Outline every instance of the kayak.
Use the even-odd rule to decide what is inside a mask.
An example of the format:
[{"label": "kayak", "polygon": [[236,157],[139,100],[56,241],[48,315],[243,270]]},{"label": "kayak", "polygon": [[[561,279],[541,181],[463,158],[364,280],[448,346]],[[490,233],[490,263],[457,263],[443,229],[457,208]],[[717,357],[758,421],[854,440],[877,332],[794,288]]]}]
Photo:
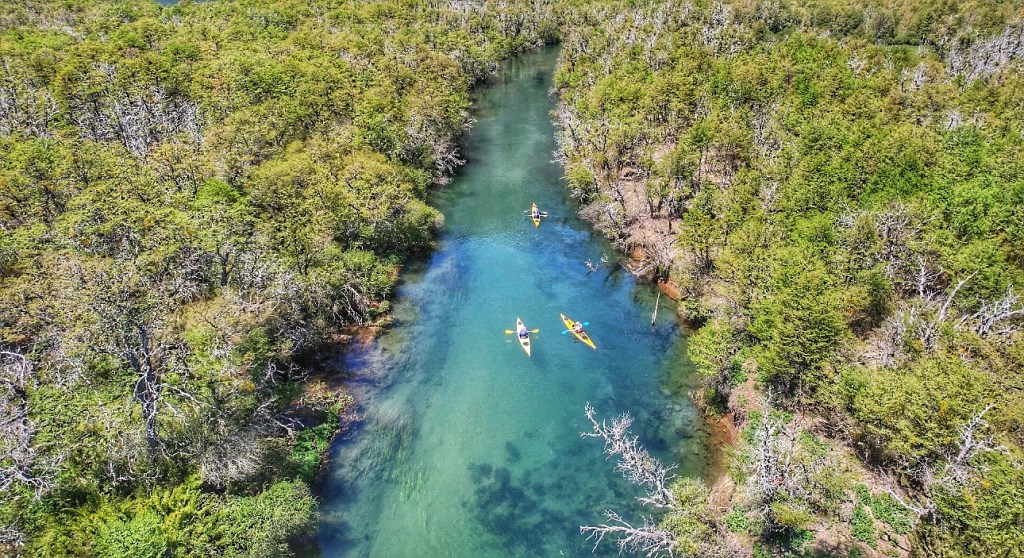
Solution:
[{"label": "kayak", "polygon": [[[537,207],[536,203],[532,203],[531,212],[531,218],[535,226],[534,228],[539,227],[540,221],[540,214]],[[535,218],[534,215],[538,215]]]},{"label": "kayak", "polygon": [[531,356],[531,345],[530,341],[529,334],[524,338],[519,336],[519,331],[526,328],[519,317],[517,317],[516,324],[515,334],[527,356]]},{"label": "kayak", "polygon": [[586,332],[577,333],[573,328],[575,322],[563,314],[560,314],[561,318],[568,330],[574,334],[578,339],[596,351],[596,347],[592,340]]}]

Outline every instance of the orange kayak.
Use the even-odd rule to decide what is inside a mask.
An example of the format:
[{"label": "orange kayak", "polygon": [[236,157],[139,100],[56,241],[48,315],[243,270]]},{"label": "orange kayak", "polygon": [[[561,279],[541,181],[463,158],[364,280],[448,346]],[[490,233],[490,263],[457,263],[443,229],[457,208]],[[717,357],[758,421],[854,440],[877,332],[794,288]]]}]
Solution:
[{"label": "orange kayak", "polygon": [[595,345],[589,336],[585,331],[577,333],[573,328],[576,323],[565,315],[560,313],[561,318],[567,329],[571,332],[581,341],[596,351],[596,347]]}]

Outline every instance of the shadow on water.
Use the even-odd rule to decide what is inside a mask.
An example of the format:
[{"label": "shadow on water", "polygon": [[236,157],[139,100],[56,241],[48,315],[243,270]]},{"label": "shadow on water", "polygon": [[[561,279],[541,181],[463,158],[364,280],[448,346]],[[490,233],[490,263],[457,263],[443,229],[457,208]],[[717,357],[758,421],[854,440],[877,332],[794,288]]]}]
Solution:
[{"label": "shadow on water", "polygon": [[[332,446],[330,467],[316,490],[322,501],[317,550],[308,555],[374,557],[452,557],[591,556],[592,546],[579,532],[579,525],[600,523],[604,509],[615,509],[625,517],[638,518],[637,490],[616,474],[597,440],[578,437],[589,426],[582,409],[589,400],[604,418],[629,410],[635,419],[633,431],[663,462],[680,464],[679,475],[701,475],[706,462],[701,420],[685,395],[693,388],[682,333],[673,318],[674,305],[663,298],[656,324],[650,325],[656,292],[623,271],[612,248],[575,216],[574,206],[560,182],[561,170],[551,162],[554,145],[548,93],[557,52],[548,49],[507,62],[488,86],[475,92],[476,123],[465,145],[466,164],[448,187],[435,193],[430,202],[445,214],[446,222],[436,252],[404,270],[393,308],[395,325],[364,350],[346,355],[339,365],[360,402],[362,421]],[[591,323],[587,327],[598,348],[593,351],[566,334],[558,313]],[[518,315],[534,333],[530,359],[504,330],[513,328]],[[553,216],[535,228],[523,212],[534,201]],[[616,556],[614,544],[604,544],[595,555]],[[588,270],[586,261],[603,262],[597,272]]]}]

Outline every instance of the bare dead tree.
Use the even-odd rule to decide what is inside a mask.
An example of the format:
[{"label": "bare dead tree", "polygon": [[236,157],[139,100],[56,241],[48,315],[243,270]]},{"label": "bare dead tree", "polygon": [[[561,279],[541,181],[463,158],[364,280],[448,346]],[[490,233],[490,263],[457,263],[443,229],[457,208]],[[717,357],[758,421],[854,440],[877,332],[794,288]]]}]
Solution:
[{"label": "bare dead tree", "polygon": [[[656,458],[650,455],[629,430],[633,420],[629,413],[624,413],[613,419],[610,424],[603,420],[599,423],[595,417],[596,411],[589,401],[585,407],[585,413],[592,426],[592,431],[579,433],[581,437],[599,438],[603,440],[605,456],[618,458],[615,468],[628,481],[644,488],[645,494],[637,498],[643,504],[662,509],[674,509],[676,501],[675,496],[667,486],[673,466],[666,467]],[[648,557],[666,553],[670,556],[674,555],[675,536],[670,532],[657,526],[651,517],[645,518],[642,526],[636,527],[625,521],[614,511],[606,510],[604,515],[612,523],[595,526],[580,526],[581,534],[588,534],[588,540],[595,540],[595,550],[606,535],[616,536],[620,552],[644,553]]]},{"label": "bare dead tree", "polygon": [[[246,420],[248,426],[241,428],[223,416],[213,416],[215,440],[205,446],[200,459],[200,472],[204,482],[219,487],[250,480],[266,469],[268,459],[272,454],[269,450],[275,439],[292,438],[306,426],[302,420],[277,411],[279,399],[273,395],[263,399]],[[311,408],[324,408],[314,404]]]},{"label": "bare dead tree", "polygon": [[892,367],[903,363],[908,357],[906,343],[908,331],[908,321],[903,314],[904,310],[898,310],[877,328],[871,334],[867,341],[867,348],[859,355],[864,363],[877,367]]},{"label": "bare dead tree", "polygon": [[138,431],[130,410],[134,402],[124,401],[121,406],[95,415],[94,419],[101,431],[121,433],[110,441],[103,456],[102,473],[105,484],[114,487],[132,486],[140,483],[152,486],[155,482],[157,473],[152,464],[147,452],[148,448],[144,435]]},{"label": "bare dead tree", "polygon": [[927,69],[927,65],[922,62],[912,70],[908,68],[903,70],[901,75],[902,81],[901,90],[918,91],[928,82]]},{"label": "bare dead tree", "polygon": [[29,416],[28,390],[36,381],[33,363],[20,353],[9,351],[0,351],[0,435],[0,493],[7,492],[18,486],[31,490],[37,499],[52,488],[56,469],[63,460],[63,453],[57,452],[44,459],[33,439],[38,429]]},{"label": "bare dead tree", "polygon": [[1005,27],[1002,32],[989,38],[962,43],[951,39],[948,44],[939,45],[943,47],[952,46],[945,57],[949,71],[955,76],[964,76],[968,84],[977,79],[993,76],[1008,66],[1014,61],[1024,57],[1024,27],[1020,23]]},{"label": "bare dead tree", "polygon": [[935,503],[930,499],[925,499],[921,502],[911,497],[904,495],[898,487],[898,484],[891,475],[880,467],[877,472],[883,481],[885,486],[885,492],[890,495],[893,499],[911,514],[911,521],[914,523],[932,514],[935,509]]},{"label": "bare dead tree", "polygon": [[27,383],[34,380],[33,366],[21,353],[2,351],[0,356],[0,431],[3,435],[0,444],[0,492],[5,492],[16,485],[34,485],[32,472],[35,456],[31,443],[36,430],[28,415]]},{"label": "bare dead tree", "polygon": [[946,298],[939,310],[936,320],[939,322],[945,321],[948,316],[949,310],[956,295],[959,291],[976,273],[972,273],[958,283],[946,297]]},{"label": "bare dead tree", "polygon": [[154,145],[174,136],[185,136],[198,152],[203,140],[204,118],[198,104],[184,97],[172,95],[164,88],[155,86],[143,88],[117,90],[114,86],[117,80],[119,71],[116,65],[108,62],[94,63],[90,74],[83,79],[92,80],[99,88],[81,92],[72,91],[68,98],[69,115],[83,137],[95,141],[120,143],[129,153],[139,158],[145,158]]},{"label": "bare dead tree", "polygon": [[2,77],[0,83],[0,134],[22,133],[29,136],[47,137],[51,135],[51,124],[61,115],[58,106],[51,93],[45,90],[33,90],[26,82],[24,78],[8,75]]},{"label": "bare dead tree", "polygon": [[121,353],[135,371],[138,378],[133,391],[134,396],[141,406],[146,438],[152,452],[163,449],[163,443],[157,429],[157,415],[161,393],[160,380],[164,370],[163,356],[166,351],[166,345],[154,339],[148,324],[138,323],[134,325],[134,332],[122,334]]},{"label": "bare dead tree", "polygon": [[755,432],[751,450],[751,461],[747,468],[750,473],[747,483],[747,489],[755,512],[767,521],[769,525],[775,525],[775,503],[781,501],[799,505],[808,501],[812,496],[812,478],[827,466],[828,455],[814,456],[801,451],[798,441],[801,430],[794,421],[787,423],[772,413],[770,392],[762,404],[763,413],[761,423]]},{"label": "bare dead tree", "polygon": [[749,492],[757,503],[759,515],[771,517],[771,506],[781,494],[792,494],[801,490],[805,471],[798,466],[795,444],[798,432],[795,428],[789,427],[771,413],[770,407],[766,403],[762,420],[755,433],[752,450],[751,474],[747,484]]},{"label": "bare dead tree", "polygon": [[[909,294],[914,291],[920,298],[940,288],[941,271],[928,263],[928,259],[914,247],[923,233],[925,220],[902,203],[894,203],[881,212],[861,211],[849,211],[839,217],[837,224],[841,229],[852,230],[862,227],[871,239],[867,245],[851,246],[852,251],[859,252],[865,267],[872,267],[879,264],[885,265],[885,274],[898,287]],[[851,240],[864,237],[856,234]]]},{"label": "bare dead tree", "polygon": [[[951,321],[955,310],[954,302],[959,291],[974,277],[974,273],[959,281],[947,294],[934,289],[932,285],[942,271],[932,270],[920,256],[915,300],[899,302],[895,310],[868,339],[868,347],[861,355],[864,360],[875,365],[890,367],[906,361],[909,357],[906,345],[911,338],[920,342],[922,347],[930,352],[939,348],[940,332],[943,324]],[[959,331],[968,329],[983,337],[990,335],[1007,336],[1020,330],[1024,309],[1018,296],[1014,294],[1011,285],[1003,297],[984,305],[978,312],[962,316],[952,327]]]},{"label": "bare dead tree", "polygon": [[610,523],[593,526],[580,526],[581,534],[587,534],[587,540],[594,540],[594,551],[598,547],[606,535],[618,536],[616,543],[620,553],[625,552],[652,557],[664,554],[674,557],[675,538],[672,533],[658,527],[651,516],[643,518],[643,526],[635,527],[621,518],[618,514],[610,510],[606,510],[604,514]]},{"label": "bare dead tree", "polygon": [[25,535],[17,525],[12,523],[4,526],[0,526],[0,551],[5,552],[5,555],[15,556],[19,556],[18,549],[24,545],[25,539]]},{"label": "bare dead tree", "polygon": [[947,454],[944,465],[933,482],[934,485],[955,486],[965,486],[980,473],[985,471],[984,467],[978,463],[976,458],[986,453],[1008,451],[1004,446],[996,444],[992,436],[984,434],[984,430],[988,427],[988,422],[984,420],[984,415],[995,406],[990,404],[976,414],[964,424],[960,426],[960,437],[955,448],[955,455],[951,452]]},{"label": "bare dead tree", "polygon": [[960,435],[956,444],[943,453],[939,463],[922,461],[912,466],[905,464],[903,468],[910,470],[911,476],[919,484],[920,490],[915,495],[907,496],[898,489],[898,484],[891,475],[882,469],[877,470],[886,485],[886,492],[905,509],[912,514],[912,520],[916,522],[924,518],[934,515],[939,511],[933,496],[939,491],[961,489],[968,486],[988,469],[977,459],[985,454],[994,452],[1007,453],[1007,448],[996,443],[993,436],[985,432],[989,423],[983,418],[995,405],[988,405],[959,427]]},{"label": "bare dead tree", "polygon": [[753,103],[751,110],[750,125],[753,131],[752,142],[760,156],[769,162],[774,161],[782,149],[782,140],[780,132],[774,124],[781,101],[776,99],[768,103]]},{"label": "bare dead tree", "polygon": [[984,304],[978,311],[961,319],[957,327],[961,328],[968,327],[980,336],[1008,336],[1021,330],[1024,323],[1021,319],[1024,314],[1024,306],[1021,302],[1020,296],[1013,292],[1012,284],[1001,297],[997,299]]},{"label": "bare dead tree", "polygon": [[867,67],[867,62],[858,52],[854,52],[849,55],[847,62],[847,65],[854,75],[857,76]]},{"label": "bare dead tree", "polygon": [[618,457],[615,469],[627,480],[646,489],[646,495],[637,499],[644,504],[662,508],[674,508],[675,496],[668,487],[668,482],[675,476],[669,474],[675,466],[665,466],[639,443],[639,437],[632,435],[629,429],[634,421],[628,412],[620,415],[612,420],[610,425],[603,420],[599,423],[595,418],[596,411],[588,402],[585,407],[585,413],[592,426],[592,431],[579,433],[581,437],[601,438],[604,442],[604,452],[608,458]]},{"label": "bare dead tree", "polygon": [[660,526],[653,516],[642,517],[642,524],[637,525],[626,520],[613,510],[605,510],[604,515],[608,522],[595,526],[580,526],[581,533],[594,542],[594,550],[608,536],[613,537],[620,552],[627,552],[651,557],[659,555],[713,558],[737,555],[732,547],[712,540],[714,532],[724,533],[708,513],[708,489],[700,480],[683,479],[676,487],[681,491],[679,496],[667,485],[676,477],[670,473],[676,465],[666,466],[648,452],[630,431],[633,420],[629,413],[623,413],[609,422],[596,420],[594,407],[587,402],[584,412],[592,426],[590,431],[580,433],[580,437],[599,438],[604,442],[604,453],[608,458],[617,457],[615,468],[627,481],[642,488],[645,493],[637,497],[638,502],[668,515],[687,518],[694,526],[691,532],[679,533]]},{"label": "bare dead tree", "polygon": [[261,434],[255,429],[244,429],[219,439],[216,444],[211,444],[200,460],[200,473],[204,482],[222,488],[232,483],[243,482],[254,477],[266,464],[266,448],[261,442]]},{"label": "bare dead tree", "polygon": [[146,440],[150,454],[165,453],[166,449],[159,433],[157,424],[160,405],[162,379],[171,347],[165,339],[160,313],[168,304],[159,287],[134,268],[79,269],[80,288],[87,292],[92,291],[87,307],[95,323],[84,340],[96,352],[113,356],[125,363],[134,371],[136,379],[131,396],[140,406]]}]

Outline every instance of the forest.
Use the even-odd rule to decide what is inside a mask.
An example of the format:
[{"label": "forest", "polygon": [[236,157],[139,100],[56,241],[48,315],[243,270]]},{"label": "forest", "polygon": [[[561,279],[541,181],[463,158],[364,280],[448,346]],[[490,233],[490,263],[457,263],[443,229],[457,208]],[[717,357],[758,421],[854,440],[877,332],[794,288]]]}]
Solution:
[{"label": "forest", "polygon": [[[30,0],[0,3],[0,554],[18,556],[288,556],[315,528],[317,506],[309,485],[350,401],[317,379],[316,351],[336,344],[349,328],[386,321],[399,268],[412,256],[428,249],[444,218],[423,200],[462,164],[458,142],[472,123],[470,93],[493,75],[498,61],[547,43],[560,44],[555,113],[565,184],[586,218],[634,258],[633,271],[676,290],[683,319],[694,328],[688,352],[704,383],[694,397],[708,415],[735,430],[723,478],[657,486],[654,514],[622,548],[684,556],[1021,556],[1024,548],[1024,301],[1024,8],[1015,2],[930,0],[541,1],[186,0],[167,8],[149,0]],[[618,436],[587,415],[606,442]]]},{"label": "forest", "polygon": [[308,355],[337,338],[341,327],[375,322],[388,311],[388,296],[403,258],[428,247],[443,218],[422,199],[459,164],[458,139],[469,123],[469,90],[492,72],[497,61],[550,39],[547,18],[522,1],[491,5],[396,2],[310,2],[306,0],[185,2],[167,8],[149,0],[31,1],[0,4],[0,358],[0,554],[34,556],[288,556],[290,540],[313,531],[316,508],[308,487],[346,401],[310,376],[316,370]]},{"label": "forest", "polygon": [[695,397],[709,414],[737,429],[727,476],[710,487],[683,486],[661,522],[631,531],[626,549],[645,552],[656,544],[682,555],[819,555],[1020,556],[1024,545],[1024,360],[1021,352],[1024,200],[1024,96],[1024,10],[1016,2],[866,2],[805,1],[573,4],[566,10],[560,67],[556,77],[560,151],[568,185],[587,217],[638,261],[632,269],[678,289],[684,319],[697,328],[688,350],[705,383]]}]

